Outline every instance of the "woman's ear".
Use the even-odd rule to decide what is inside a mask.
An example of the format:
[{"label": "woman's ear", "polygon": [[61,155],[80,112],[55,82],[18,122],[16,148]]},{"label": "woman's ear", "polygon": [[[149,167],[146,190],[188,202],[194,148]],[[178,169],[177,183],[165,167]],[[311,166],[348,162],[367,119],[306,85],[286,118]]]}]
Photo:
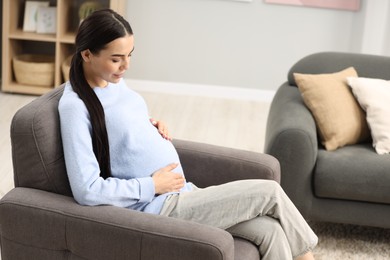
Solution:
[{"label": "woman's ear", "polygon": [[83,59],[85,62],[89,62],[90,60],[90,58],[92,54],[89,49],[88,49],[81,51],[81,55]]}]

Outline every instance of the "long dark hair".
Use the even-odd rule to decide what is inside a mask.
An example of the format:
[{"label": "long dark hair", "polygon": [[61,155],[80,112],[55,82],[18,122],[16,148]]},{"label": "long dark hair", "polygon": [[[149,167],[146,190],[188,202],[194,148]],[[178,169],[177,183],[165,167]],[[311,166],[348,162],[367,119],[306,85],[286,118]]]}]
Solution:
[{"label": "long dark hair", "polygon": [[116,39],[128,35],[134,35],[129,24],[122,16],[110,9],[104,9],[96,11],[87,17],[81,24],[76,35],[75,46],[76,50],[71,62],[69,78],[73,89],[84,102],[89,113],[92,127],[92,136],[93,150],[99,164],[100,170],[100,176],[105,179],[111,176],[109,145],[104,112],[103,108],[98,98],[92,88],[86,80],[83,69],[83,60],[81,54],[82,51],[87,50],[94,54],[98,54],[107,44]]}]

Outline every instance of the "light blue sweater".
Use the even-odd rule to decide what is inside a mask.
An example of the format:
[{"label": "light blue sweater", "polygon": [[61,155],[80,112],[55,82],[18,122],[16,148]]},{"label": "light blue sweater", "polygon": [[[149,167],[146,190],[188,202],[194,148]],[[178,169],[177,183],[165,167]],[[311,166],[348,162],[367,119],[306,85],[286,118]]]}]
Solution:
[{"label": "light blue sweater", "polygon": [[[104,108],[110,148],[110,152],[112,177],[105,180],[100,177],[100,171],[98,163],[93,151],[91,133],[91,126],[88,112],[84,103],[73,90],[69,82],[66,83],[63,95],[60,100],[59,109],[63,146],[67,172],[71,188],[75,199],[79,204],[92,206],[97,205],[111,205],[133,209],[156,214],[160,212],[167,194],[156,196],[155,193],[153,180],[151,176],[154,172],[170,164],[179,162],[179,157],[172,143],[161,136],[156,128],[150,123],[147,107],[142,97],[127,87],[123,80],[116,84],[110,84],[104,88],[93,88]],[[181,191],[191,191],[191,184],[187,183]],[[173,172],[184,174],[180,165]]]}]

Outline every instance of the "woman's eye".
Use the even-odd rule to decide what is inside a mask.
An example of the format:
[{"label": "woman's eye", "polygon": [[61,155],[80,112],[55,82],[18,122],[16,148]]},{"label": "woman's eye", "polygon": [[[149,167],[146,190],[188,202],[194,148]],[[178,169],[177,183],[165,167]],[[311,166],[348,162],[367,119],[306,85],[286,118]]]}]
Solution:
[{"label": "woman's eye", "polygon": [[115,63],[119,62],[119,60],[113,59],[112,62]]}]

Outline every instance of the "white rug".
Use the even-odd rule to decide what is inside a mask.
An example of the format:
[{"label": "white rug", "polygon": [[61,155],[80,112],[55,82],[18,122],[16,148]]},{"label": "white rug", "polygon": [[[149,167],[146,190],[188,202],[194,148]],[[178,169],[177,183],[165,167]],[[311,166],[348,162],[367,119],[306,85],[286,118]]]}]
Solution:
[{"label": "white rug", "polygon": [[350,225],[327,223],[310,222],[309,224],[318,236],[319,238],[319,243],[314,252],[316,260],[390,260],[390,229],[385,229]]}]

